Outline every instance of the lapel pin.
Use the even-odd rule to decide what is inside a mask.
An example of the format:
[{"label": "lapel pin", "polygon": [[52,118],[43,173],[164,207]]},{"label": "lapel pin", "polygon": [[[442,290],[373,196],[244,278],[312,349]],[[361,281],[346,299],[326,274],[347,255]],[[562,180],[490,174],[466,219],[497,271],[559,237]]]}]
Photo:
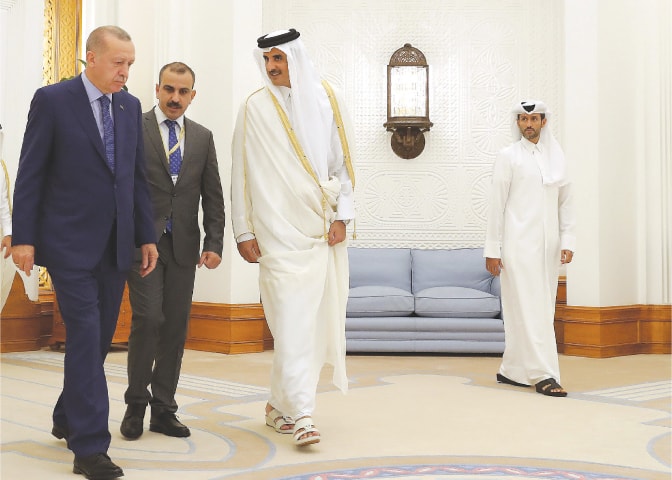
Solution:
[{"label": "lapel pin", "polygon": [[120,104],[120,109],[123,110],[125,109],[123,108],[125,108],[123,104]]}]

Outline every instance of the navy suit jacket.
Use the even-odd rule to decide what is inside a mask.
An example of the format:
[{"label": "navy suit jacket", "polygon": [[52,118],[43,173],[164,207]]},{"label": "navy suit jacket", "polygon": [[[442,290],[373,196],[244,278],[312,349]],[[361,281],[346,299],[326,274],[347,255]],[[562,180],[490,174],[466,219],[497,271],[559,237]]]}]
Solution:
[{"label": "navy suit jacket", "polygon": [[35,249],[35,263],[46,267],[90,270],[98,264],[111,236],[116,236],[117,267],[121,270],[130,270],[135,246],[156,242],[148,187],[145,172],[140,100],[123,90],[112,95],[112,103],[115,133],[116,170],[113,174],[106,162],[105,150],[82,79],[79,77],[38,89],[31,103],[20,158],[14,194],[13,229],[12,244],[17,245],[33,245]]}]

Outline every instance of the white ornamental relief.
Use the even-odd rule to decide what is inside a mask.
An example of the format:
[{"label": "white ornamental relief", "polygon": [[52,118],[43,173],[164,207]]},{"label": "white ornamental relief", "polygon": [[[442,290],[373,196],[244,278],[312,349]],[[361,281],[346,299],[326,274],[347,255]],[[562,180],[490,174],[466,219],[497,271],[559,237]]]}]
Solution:
[{"label": "white ornamental relief", "polygon": [[491,174],[488,168],[488,171],[482,173],[475,178],[471,186],[471,209],[476,218],[477,223],[484,227],[487,222],[487,218],[488,198],[490,193],[491,183]]},{"label": "white ornamental relief", "polygon": [[429,223],[436,222],[447,215],[449,200],[449,190],[444,178],[432,172],[412,173],[404,172],[392,173],[385,172],[377,174],[370,179],[364,186],[365,190],[363,207],[368,215],[375,223],[384,224],[402,221],[408,223]]}]

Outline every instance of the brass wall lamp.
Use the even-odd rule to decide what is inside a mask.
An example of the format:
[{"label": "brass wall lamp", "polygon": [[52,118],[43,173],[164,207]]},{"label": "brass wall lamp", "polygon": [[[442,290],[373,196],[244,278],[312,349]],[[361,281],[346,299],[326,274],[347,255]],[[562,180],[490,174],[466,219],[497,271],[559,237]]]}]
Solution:
[{"label": "brass wall lamp", "polygon": [[395,51],[391,57],[387,69],[387,121],[384,125],[387,131],[392,132],[391,143],[392,150],[400,157],[406,159],[416,158],[424,149],[425,143],[424,132],[429,131],[433,124],[429,119],[429,84],[428,67],[425,56],[420,50],[406,43],[403,47]]}]

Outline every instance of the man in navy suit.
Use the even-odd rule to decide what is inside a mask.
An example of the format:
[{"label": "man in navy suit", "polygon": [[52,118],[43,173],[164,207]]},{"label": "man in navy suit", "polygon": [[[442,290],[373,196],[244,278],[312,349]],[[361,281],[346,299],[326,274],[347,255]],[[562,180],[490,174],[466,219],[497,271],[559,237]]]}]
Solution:
[{"label": "man in navy suit", "polygon": [[29,275],[34,263],[48,267],[66,328],[63,390],[54,408],[52,435],[64,439],[75,455],[73,471],[93,480],[113,479],[123,476],[123,470],[113,463],[107,454],[111,438],[108,426],[109,398],[103,366],[115,329],[125,282],[132,263],[135,246],[143,252],[138,272],[144,276],[153,271],[158,256],[148,187],[145,173],[140,100],[122,90],[135,59],[135,50],[129,34],[117,26],[103,26],[94,30],[86,41],[86,71],[74,79],[38,89],[30,105],[15,187],[12,247],[12,256],[17,267]]}]

